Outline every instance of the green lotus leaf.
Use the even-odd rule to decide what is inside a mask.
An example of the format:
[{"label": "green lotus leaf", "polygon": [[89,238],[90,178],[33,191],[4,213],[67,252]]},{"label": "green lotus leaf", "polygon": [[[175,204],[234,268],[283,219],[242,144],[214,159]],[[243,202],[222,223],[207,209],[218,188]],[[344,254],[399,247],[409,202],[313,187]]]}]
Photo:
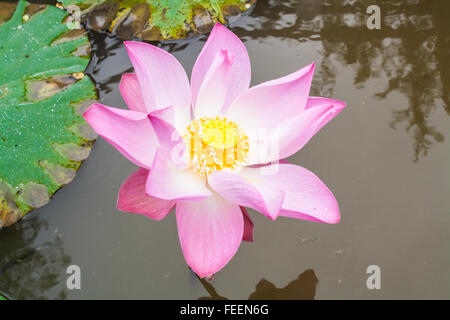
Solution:
[{"label": "green lotus leaf", "polygon": [[90,78],[83,73],[89,63],[90,47],[84,30],[70,30],[66,20],[67,12],[54,6],[30,4],[22,0],[17,3],[0,2],[0,227],[14,223],[30,211],[47,203],[52,195],[60,188],[72,180],[82,161],[89,155],[95,135],[82,117],[83,110],[97,98],[95,86]]},{"label": "green lotus leaf", "polygon": [[81,15],[82,20],[88,28],[98,31],[108,30],[116,34],[116,36],[122,39],[141,38],[145,40],[159,40],[184,38],[194,34],[209,32],[216,22],[226,23],[230,17],[236,16],[248,10],[255,4],[257,0],[121,0],[58,0],[61,4],[71,12],[74,18]]}]

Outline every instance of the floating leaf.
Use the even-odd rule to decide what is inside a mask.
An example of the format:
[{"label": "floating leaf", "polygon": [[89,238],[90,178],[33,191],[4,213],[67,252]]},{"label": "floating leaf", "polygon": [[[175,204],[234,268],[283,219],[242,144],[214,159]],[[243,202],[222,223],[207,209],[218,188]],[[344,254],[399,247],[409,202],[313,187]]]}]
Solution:
[{"label": "floating leaf", "polygon": [[82,117],[82,112],[96,97],[95,87],[90,78],[83,73],[89,62],[90,49],[89,42],[83,30],[70,30],[64,19],[68,16],[66,12],[54,6],[30,4],[22,0],[13,5],[0,1],[0,227],[12,224],[28,212],[47,203],[52,195],[61,187],[72,180],[81,163],[89,154],[93,141],[96,137]]},{"label": "floating leaf", "polygon": [[146,40],[156,40],[184,38],[193,34],[209,32],[216,22],[226,22],[231,17],[239,15],[248,10],[255,4],[257,0],[135,0],[58,0],[76,16],[79,12],[78,7],[83,14],[82,19],[89,29],[99,31],[108,30],[115,33],[120,39],[128,39],[137,37]]}]

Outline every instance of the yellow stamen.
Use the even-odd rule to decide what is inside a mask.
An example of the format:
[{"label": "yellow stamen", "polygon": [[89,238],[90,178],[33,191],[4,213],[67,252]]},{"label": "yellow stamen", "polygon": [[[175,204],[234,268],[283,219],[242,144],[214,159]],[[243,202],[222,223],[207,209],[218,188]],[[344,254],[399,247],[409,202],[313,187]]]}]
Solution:
[{"label": "yellow stamen", "polygon": [[208,118],[204,117],[193,121],[189,124],[183,138],[187,148],[187,156],[192,164],[194,170],[203,176],[224,169],[239,169],[246,161],[249,148],[248,138],[242,131],[237,124],[225,118]]}]

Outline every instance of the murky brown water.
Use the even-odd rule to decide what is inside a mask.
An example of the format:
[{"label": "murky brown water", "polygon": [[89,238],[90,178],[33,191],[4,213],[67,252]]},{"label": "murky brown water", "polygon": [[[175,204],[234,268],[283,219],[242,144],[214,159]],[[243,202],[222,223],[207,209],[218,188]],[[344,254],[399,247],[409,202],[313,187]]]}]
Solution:
[{"label": "murky brown water", "polygon": [[[449,22],[450,2],[445,0],[337,1],[312,0],[294,1],[260,0],[253,14],[232,23],[232,30],[245,41],[252,63],[254,84],[284,75],[314,61],[318,64],[312,90],[314,94],[348,101],[348,107],[291,160],[315,172],[333,191],[340,204],[342,221],[336,226],[282,218],[273,222],[254,212],[250,212],[255,224],[255,243],[243,243],[234,259],[210,282],[199,281],[187,268],[179,245],[174,214],[160,223],[141,216],[122,213],[115,209],[117,193],[122,182],[136,168],[102,139],[98,140],[92,153],[73,182],[58,192],[50,203],[11,227],[0,232],[0,291],[14,298],[96,298],[183,299],[216,298],[347,299],[450,298],[450,116],[450,27]],[[119,75],[132,69],[123,45],[114,39],[97,36],[96,57],[91,65],[92,75],[99,85],[102,104],[125,107],[118,90]],[[206,38],[202,36],[194,39],[165,43],[162,48],[171,51],[189,71]],[[375,3],[380,5],[384,21],[381,30],[368,30],[365,25],[365,7]],[[66,290],[66,267],[71,264],[80,265],[82,272],[82,290]],[[368,290],[366,268],[373,263],[381,268],[381,290]]]}]

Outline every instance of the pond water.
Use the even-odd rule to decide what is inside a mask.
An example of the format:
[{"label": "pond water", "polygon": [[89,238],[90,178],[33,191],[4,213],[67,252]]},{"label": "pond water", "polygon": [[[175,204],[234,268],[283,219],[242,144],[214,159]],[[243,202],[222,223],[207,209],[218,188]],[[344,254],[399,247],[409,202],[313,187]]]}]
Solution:
[{"label": "pond water", "polygon": [[[254,12],[231,23],[231,29],[246,43],[252,63],[252,85],[290,73],[313,61],[317,63],[311,94],[341,99],[349,106],[290,160],[313,171],[328,185],[339,201],[342,219],[338,225],[328,225],[280,217],[274,222],[250,210],[255,226],[255,242],[242,244],[236,256],[211,282],[201,281],[187,268],[179,245],[174,213],[159,223],[138,215],[119,212],[115,207],[119,186],[136,168],[103,139],[98,139],[91,155],[83,165],[74,181],[59,191],[48,205],[31,213],[18,223],[0,232],[0,291],[12,298],[41,298],[94,299],[98,298],[169,299],[228,298],[336,299],[359,298],[363,299],[450,298],[450,168],[450,27],[449,22],[450,2],[445,0],[418,1],[413,0],[383,1],[308,0],[294,1],[259,0]],[[133,71],[122,42],[97,33],[92,36],[95,54],[88,70],[98,85],[101,103],[125,108],[118,90],[120,74]],[[207,36],[200,36],[193,39],[165,42],[159,46],[173,53],[189,72]],[[381,30],[368,30],[364,21],[366,7],[374,2],[380,4],[383,20]],[[82,274],[82,290],[66,289],[66,267],[72,264],[80,266]],[[381,290],[368,290],[366,269],[370,264],[381,267]]]}]

